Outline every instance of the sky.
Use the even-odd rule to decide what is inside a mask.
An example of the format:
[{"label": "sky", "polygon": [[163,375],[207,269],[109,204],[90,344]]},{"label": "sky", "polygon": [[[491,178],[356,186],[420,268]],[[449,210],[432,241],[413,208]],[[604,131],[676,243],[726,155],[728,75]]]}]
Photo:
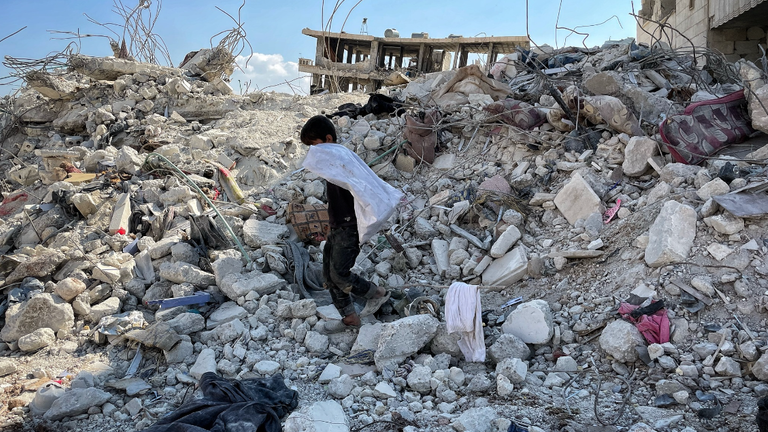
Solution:
[{"label": "sky", "polygon": [[[340,31],[345,18],[350,14],[342,31],[359,34],[363,17],[367,19],[368,35],[383,36],[386,29],[395,27],[405,38],[416,32],[427,32],[433,39],[455,34],[466,36],[524,36],[528,30],[534,43],[556,46],[598,46],[607,40],[634,37],[636,33],[635,21],[630,15],[632,8],[631,0],[530,0],[528,16],[526,21],[526,0],[489,1],[443,0],[439,1],[361,0],[343,0],[332,22],[331,31]],[[248,46],[237,61],[243,70],[234,73],[231,84],[236,92],[261,89],[289,92],[294,91],[283,83],[299,77],[298,57],[314,58],[315,39],[300,33],[303,28],[322,29],[336,4],[319,0],[289,0],[268,2],[247,0],[241,11],[241,20],[254,54]],[[70,41],[57,39],[64,35],[49,32],[52,30],[116,36],[104,28],[89,21],[85,14],[102,23],[119,22],[120,18],[113,12],[114,4],[111,0],[4,0],[3,12],[0,16],[0,39],[25,26],[24,30],[0,43],[0,57],[41,58],[65,48]],[[217,10],[216,6],[236,17],[243,0],[163,0],[153,31],[165,41],[174,65],[178,65],[188,52],[210,47],[211,36],[235,26],[231,18]],[[107,39],[100,37],[80,38],[79,51],[83,54],[101,56],[113,55]],[[589,33],[587,40],[566,30],[556,31],[559,11],[559,26]],[[13,90],[13,86],[0,86],[0,96]],[[134,8],[139,0],[122,0],[124,5]],[[11,71],[0,65],[0,77],[7,76]],[[159,0],[140,0],[152,2],[153,11]],[[635,5],[636,10],[640,8],[639,0]]]}]

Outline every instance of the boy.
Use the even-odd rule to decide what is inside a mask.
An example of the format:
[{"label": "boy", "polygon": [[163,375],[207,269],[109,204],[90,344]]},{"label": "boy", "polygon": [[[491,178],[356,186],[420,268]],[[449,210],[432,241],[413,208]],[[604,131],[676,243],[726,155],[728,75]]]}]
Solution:
[{"label": "boy", "polygon": [[[326,181],[326,194],[328,202],[328,213],[331,230],[323,251],[323,272],[325,280],[325,286],[330,292],[334,305],[344,317],[342,321],[346,326],[360,326],[361,322],[350,295],[369,299],[361,315],[365,316],[374,312],[389,298],[386,290],[350,271],[360,251],[358,240],[357,220],[354,208],[354,198],[348,190]],[[300,138],[303,143],[309,146],[324,143],[336,143],[336,131],[332,122],[323,115],[311,117],[301,130]]]}]

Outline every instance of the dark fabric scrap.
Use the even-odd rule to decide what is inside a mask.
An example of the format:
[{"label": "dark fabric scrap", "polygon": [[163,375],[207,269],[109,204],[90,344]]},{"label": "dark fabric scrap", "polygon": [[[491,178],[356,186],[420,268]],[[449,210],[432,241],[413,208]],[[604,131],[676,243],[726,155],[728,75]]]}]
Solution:
[{"label": "dark fabric scrap", "polygon": [[512,99],[504,99],[490,104],[483,108],[483,110],[494,115],[500,120],[505,123],[525,130],[530,130],[543,124],[547,119],[544,112],[531,105],[524,102]]},{"label": "dark fabric scrap", "polygon": [[224,379],[211,372],[207,372],[201,377],[200,387],[204,395],[203,399],[191,400],[144,431],[149,432],[201,432],[205,431],[218,432],[280,432],[282,428],[280,419],[298,406],[298,392],[285,387],[282,375],[277,374],[270,378],[256,378],[237,381]]},{"label": "dark fabric scrap", "polygon": [[440,113],[436,110],[430,110],[423,113],[423,118],[419,118],[408,115],[406,118],[406,126],[404,132],[404,137],[409,143],[405,145],[405,149],[408,154],[419,162],[433,163],[435,159],[435,153],[438,142],[438,133],[435,127],[440,122]]}]

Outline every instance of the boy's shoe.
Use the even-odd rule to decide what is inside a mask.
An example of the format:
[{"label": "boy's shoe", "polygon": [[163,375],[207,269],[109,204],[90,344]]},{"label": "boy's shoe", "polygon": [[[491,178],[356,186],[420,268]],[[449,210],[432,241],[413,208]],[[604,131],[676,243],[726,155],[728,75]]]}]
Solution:
[{"label": "boy's shoe", "polygon": [[375,297],[367,300],[366,304],[364,308],[360,313],[360,317],[365,317],[373,314],[377,311],[388,301],[390,297],[390,293],[382,288],[378,288],[385,291],[380,297]]},{"label": "boy's shoe", "polygon": [[359,327],[361,326],[361,322],[360,318],[357,313],[353,313],[351,314],[346,316],[342,319],[342,323],[346,325],[346,326],[355,327]]}]

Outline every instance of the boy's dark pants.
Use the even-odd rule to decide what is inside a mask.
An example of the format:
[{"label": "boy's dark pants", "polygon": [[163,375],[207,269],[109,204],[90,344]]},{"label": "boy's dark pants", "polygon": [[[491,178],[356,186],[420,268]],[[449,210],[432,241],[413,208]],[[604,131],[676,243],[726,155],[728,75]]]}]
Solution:
[{"label": "boy's dark pants", "polygon": [[356,313],[352,299],[350,295],[366,298],[371,298],[376,292],[376,286],[351,271],[360,250],[358,240],[358,233],[356,225],[347,227],[332,228],[323,251],[323,272],[326,287],[330,292],[334,304],[342,316],[346,316]]}]

